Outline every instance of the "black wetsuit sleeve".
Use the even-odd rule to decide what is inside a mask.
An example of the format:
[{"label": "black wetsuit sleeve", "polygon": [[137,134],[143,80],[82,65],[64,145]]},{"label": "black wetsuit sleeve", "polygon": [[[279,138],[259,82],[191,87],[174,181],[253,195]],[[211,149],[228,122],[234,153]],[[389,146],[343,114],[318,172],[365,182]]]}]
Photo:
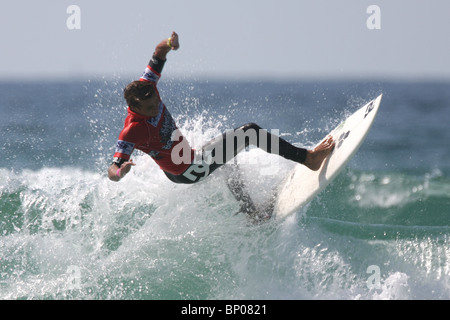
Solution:
[{"label": "black wetsuit sleeve", "polygon": [[157,55],[153,55],[148,64],[156,73],[161,74],[162,71],[166,60],[163,60],[157,57],[155,56]]},{"label": "black wetsuit sleeve", "polygon": [[114,157],[112,164],[115,164],[120,168],[123,163],[127,161],[127,160],[117,157]]}]

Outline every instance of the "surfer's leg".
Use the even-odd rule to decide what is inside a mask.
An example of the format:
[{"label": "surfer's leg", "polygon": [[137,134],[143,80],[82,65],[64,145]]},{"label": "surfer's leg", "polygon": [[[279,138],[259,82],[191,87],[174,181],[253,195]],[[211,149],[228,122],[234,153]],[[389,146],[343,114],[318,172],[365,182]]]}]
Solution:
[{"label": "surfer's leg", "polygon": [[[279,137],[270,133],[256,124],[254,123],[248,123],[234,130],[238,142],[239,140],[239,133],[243,132],[244,139],[246,148],[250,144],[254,145],[269,153],[277,154],[287,159],[303,164],[313,171],[317,171],[321,166],[326,157],[333,151],[335,144],[333,137],[329,136],[320,144],[312,150],[296,147]],[[257,134],[248,134],[255,132]]]},{"label": "surfer's leg", "polygon": [[254,223],[256,223],[267,220],[272,216],[274,205],[274,199],[270,199],[268,203],[263,206],[258,206],[254,203],[242,178],[239,166],[236,163],[225,166],[226,170],[227,178],[227,185],[229,189],[235,198],[240,204],[240,208],[239,212],[247,214],[248,218]]},{"label": "surfer's leg", "polygon": [[248,123],[240,127],[222,134],[204,145],[200,156],[201,160],[194,163],[181,175],[177,176],[167,173],[166,174],[171,181],[178,183],[194,183],[202,180],[218,168],[222,166],[230,160],[237,156],[237,154],[250,145],[254,145],[269,153],[277,154],[287,159],[303,164],[312,170],[318,170],[324,160],[331,152],[336,144],[331,136],[320,144],[314,150],[308,150],[294,146],[283,139],[270,133],[255,123]]},{"label": "surfer's leg", "polygon": [[237,164],[231,164],[233,165],[228,165],[224,168],[227,168],[226,175],[227,173],[227,185],[229,189],[238,202],[240,202],[240,211],[250,215],[254,214],[256,211],[256,207],[249,194],[240,173],[240,170]]},{"label": "surfer's leg", "polygon": [[335,146],[335,141],[334,143],[333,137],[330,136],[317,146],[317,147],[312,150],[308,150],[307,153],[306,158],[303,164],[313,171],[317,171],[321,167],[322,163],[325,159],[333,150]]},{"label": "surfer's leg", "polygon": [[213,161],[211,163],[223,164],[234,158],[237,154],[250,145],[253,145],[269,153],[277,154],[287,159],[300,163],[302,163],[306,160],[307,150],[302,148],[297,147],[289,143],[283,139],[273,134],[272,134],[255,123],[248,123],[233,130],[228,131],[212,140],[203,146],[203,153]]},{"label": "surfer's leg", "polygon": [[265,151],[272,154],[277,154],[282,157],[286,159],[294,161],[299,163],[303,163],[306,158],[307,150],[303,148],[296,147],[280,137],[273,134],[262,128],[255,123],[248,123],[235,130],[235,132],[243,131],[245,137],[251,137],[250,133],[256,132],[256,144],[254,139],[249,138],[246,142],[248,144],[252,144]]}]

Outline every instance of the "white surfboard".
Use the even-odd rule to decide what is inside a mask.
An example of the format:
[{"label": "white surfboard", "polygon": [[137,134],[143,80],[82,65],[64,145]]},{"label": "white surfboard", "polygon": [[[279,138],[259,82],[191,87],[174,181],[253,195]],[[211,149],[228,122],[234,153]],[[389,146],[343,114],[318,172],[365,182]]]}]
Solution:
[{"label": "white surfboard", "polygon": [[359,109],[340,124],[323,139],[330,135],[334,138],[336,145],[333,151],[322,164],[321,168],[317,171],[313,171],[298,163],[280,187],[274,209],[274,217],[277,219],[284,218],[295,212],[310,201],[332,181],[345,166],[362,144],[371,127],[377,113],[381,101],[382,95],[376,98]]}]

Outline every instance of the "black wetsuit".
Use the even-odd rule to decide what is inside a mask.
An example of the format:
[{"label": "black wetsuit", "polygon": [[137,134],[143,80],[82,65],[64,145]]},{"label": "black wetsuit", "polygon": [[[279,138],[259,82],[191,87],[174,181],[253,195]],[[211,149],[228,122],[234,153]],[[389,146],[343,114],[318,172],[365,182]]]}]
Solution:
[{"label": "black wetsuit", "polygon": [[202,180],[234,157],[242,150],[250,145],[253,145],[269,153],[275,153],[287,159],[300,163],[305,162],[307,149],[296,147],[279,137],[270,133],[255,123],[248,123],[240,127],[225,133],[209,142],[203,146],[201,154],[197,156],[197,160],[189,166],[187,170],[180,175],[176,175],[166,172],[165,173],[170,180],[176,183],[180,183],[191,184]]}]

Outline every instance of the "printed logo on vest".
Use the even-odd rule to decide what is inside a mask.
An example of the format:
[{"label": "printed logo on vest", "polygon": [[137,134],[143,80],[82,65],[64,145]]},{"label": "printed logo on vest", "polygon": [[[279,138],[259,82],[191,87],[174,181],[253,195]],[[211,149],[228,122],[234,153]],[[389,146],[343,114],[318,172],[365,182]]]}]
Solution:
[{"label": "printed logo on vest", "polygon": [[131,155],[132,152],[135,144],[126,141],[120,140],[118,140],[116,147],[116,153],[126,154],[127,155]]}]

